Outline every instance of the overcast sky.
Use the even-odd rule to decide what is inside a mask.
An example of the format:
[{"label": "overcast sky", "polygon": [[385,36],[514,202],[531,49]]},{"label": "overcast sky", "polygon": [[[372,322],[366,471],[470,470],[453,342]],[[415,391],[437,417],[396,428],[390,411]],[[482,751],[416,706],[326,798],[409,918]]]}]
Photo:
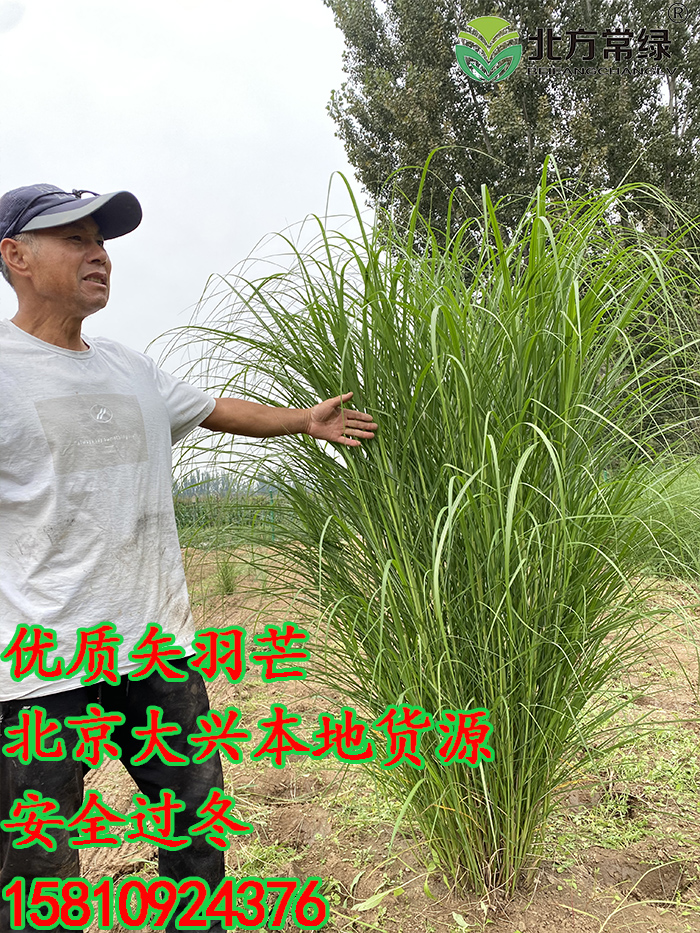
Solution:
[{"label": "overcast sky", "polygon": [[[145,217],[137,231],[108,243],[113,268],[110,304],[86,323],[85,333],[110,336],[140,350],[170,327],[186,323],[211,274],[227,272],[248,255],[263,236],[325,209],[328,186],[333,171],[353,175],[326,109],[331,90],[341,85],[343,40],[322,0],[259,0],[255,5],[239,0],[0,0],[0,51],[4,80],[0,117],[0,190],[41,182],[104,193],[126,188],[140,199]],[[16,305],[13,291],[0,281],[0,317],[13,317]],[[331,209],[347,209],[339,188]]]}]

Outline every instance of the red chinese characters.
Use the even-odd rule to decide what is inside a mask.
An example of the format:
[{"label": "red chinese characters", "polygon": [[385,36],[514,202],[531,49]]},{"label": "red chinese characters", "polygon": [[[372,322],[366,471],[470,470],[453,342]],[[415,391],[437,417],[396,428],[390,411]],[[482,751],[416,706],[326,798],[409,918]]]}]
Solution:
[{"label": "red chinese characters", "polygon": [[263,666],[262,676],[263,680],[268,681],[280,679],[305,679],[307,672],[299,668],[279,667],[280,662],[303,661],[308,659],[308,652],[299,649],[299,644],[303,644],[308,637],[308,632],[302,628],[287,622],[283,631],[273,625],[266,626],[264,635],[256,636],[254,640],[258,645],[263,646],[264,650],[258,653],[251,653],[250,658],[252,662]]},{"label": "red chinese characters", "polygon": [[198,670],[205,680],[210,681],[222,672],[231,683],[237,683],[243,676],[245,669],[244,647],[245,643],[245,630],[235,626],[224,630],[212,628],[197,631],[197,638],[194,643],[196,655],[188,660],[188,666],[194,670]]}]

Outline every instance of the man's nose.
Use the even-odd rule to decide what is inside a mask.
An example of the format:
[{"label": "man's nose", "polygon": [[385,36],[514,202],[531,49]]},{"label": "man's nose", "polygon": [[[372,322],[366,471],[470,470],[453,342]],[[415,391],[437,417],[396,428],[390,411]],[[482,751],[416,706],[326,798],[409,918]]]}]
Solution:
[{"label": "man's nose", "polygon": [[106,264],[109,258],[103,244],[95,242],[90,251],[89,261],[94,262],[98,262],[101,264]]}]

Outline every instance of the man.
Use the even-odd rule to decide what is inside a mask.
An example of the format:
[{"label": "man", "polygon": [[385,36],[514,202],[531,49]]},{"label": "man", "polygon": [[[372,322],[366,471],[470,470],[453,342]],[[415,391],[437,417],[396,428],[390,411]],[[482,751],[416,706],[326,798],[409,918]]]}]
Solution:
[{"label": "man", "polygon": [[[59,804],[56,813],[35,805],[35,817],[71,820],[82,806],[84,764],[78,751],[78,731],[64,722],[85,716],[88,705],[123,717],[110,736],[143,794],[152,802],[164,803],[163,790],[172,790],[185,809],[175,813],[174,837],[186,837],[188,828],[200,820],[196,812],[213,789],[224,787],[219,758],[169,767],[156,755],[145,761],[144,742],[130,730],[145,727],[150,709],[163,709],[163,722],[179,724],[180,734],[168,736],[168,745],[184,758],[194,753],[186,741],[209,706],[199,671],[188,666],[194,632],[177,537],[171,494],[171,446],[199,424],[209,430],[261,437],[303,432],[319,439],[355,446],[375,435],[371,416],[341,408],[351,393],[303,410],[281,409],[230,398],[215,399],[158,369],[150,359],[108,339],[83,336],[82,321],[108,304],[111,264],[103,241],[129,233],[141,222],[141,206],[129,191],[86,197],[45,184],[11,190],[0,199],[0,270],[17,294],[18,308],[13,320],[0,322],[0,708],[4,752],[0,755],[1,891],[17,877],[24,877],[28,894],[33,879],[79,877],[75,832],[55,823],[49,832],[57,844],[12,845],[23,838],[20,817],[32,813],[28,791]],[[160,848],[159,873],[177,882],[191,875],[205,878],[212,892],[224,874],[223,854],[198,834],[183,849]],[[97,677],[83,649],[102,637],[101,650],[92,657],[108,658],[108,645],[118,652],[118,672]],[[148,660],[157,645],[182,656],[169,663],[172,679],[164,679],[157,665],[149,672]],[[30,724],[46,751],[54,758],[36,758],[26,748]],[[0,901],[0,931],[10,931],[10,901]],[[60,723],[60,731],[47,731],[50,719]]]}]

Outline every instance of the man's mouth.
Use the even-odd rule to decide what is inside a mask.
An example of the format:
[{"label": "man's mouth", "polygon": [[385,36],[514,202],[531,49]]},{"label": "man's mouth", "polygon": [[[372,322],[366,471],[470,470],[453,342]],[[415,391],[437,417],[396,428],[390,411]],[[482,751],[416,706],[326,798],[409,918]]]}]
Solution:
[{"label": "man's mouth", "polygon": [[97,273],[93,273],[85,277],[84,280],[94,282],[103,286],[107,287],[107,279],[106,275],[101,274]]}]

